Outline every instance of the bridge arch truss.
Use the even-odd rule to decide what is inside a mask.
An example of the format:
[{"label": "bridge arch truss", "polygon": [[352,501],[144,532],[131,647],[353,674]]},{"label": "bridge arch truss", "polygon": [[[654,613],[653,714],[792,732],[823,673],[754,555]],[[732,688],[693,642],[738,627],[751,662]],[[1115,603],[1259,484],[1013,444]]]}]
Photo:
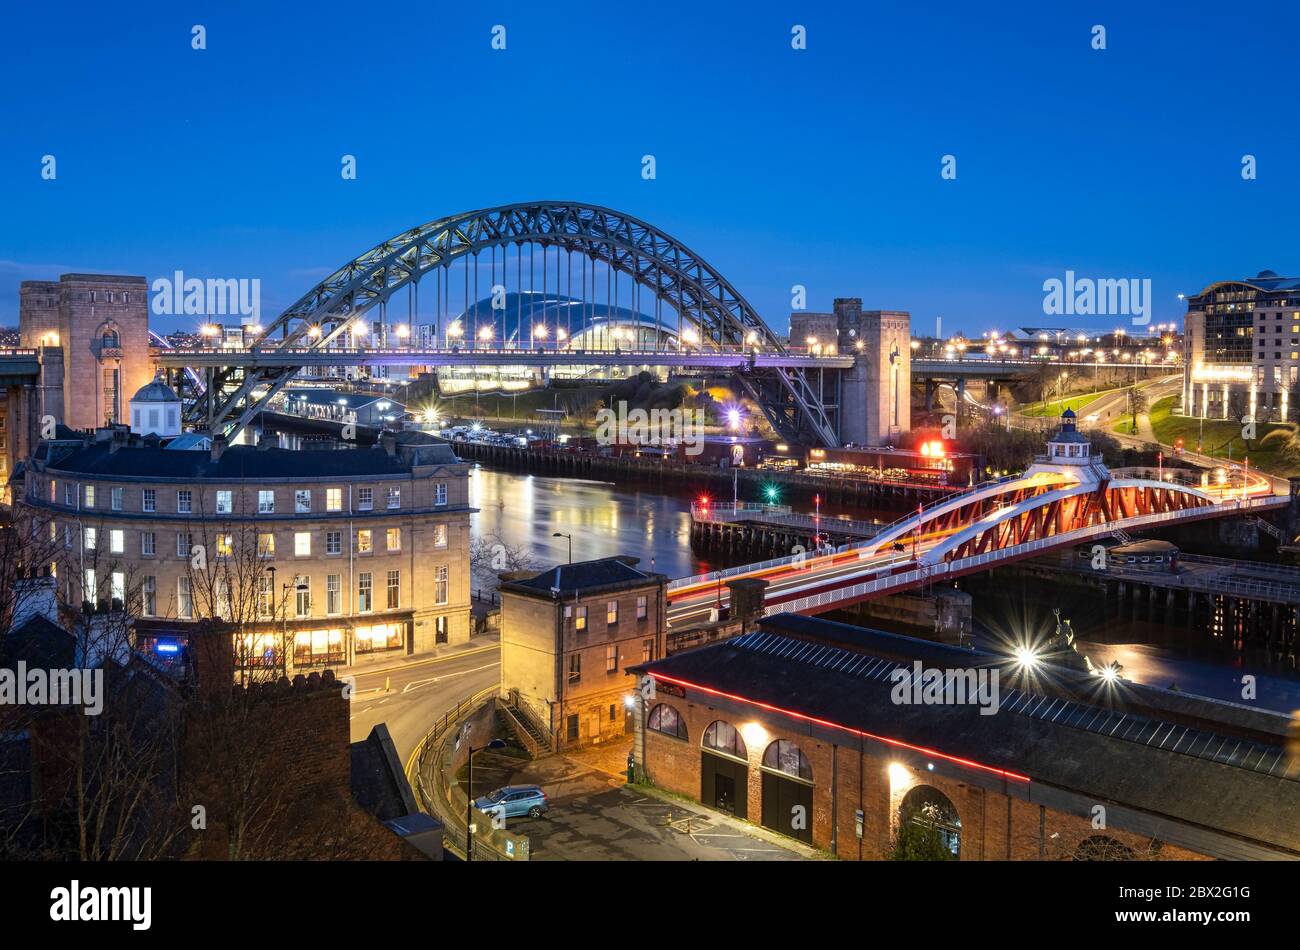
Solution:
[{"label": "bridge arch truss", "polygon": [[[785,354],[784,345],[734,286],[700,256],[659,229],[632,216],[603,207],[575,202],[542,201],[493,207],[442,218],[401,233],[381,243],[336,270],[263,328],[253,351],[328,349],[344,336],[357,318],[377,305],[383,308],[404,287],[417,300],[421,279],[435,274],[450,287],[452,266],[464,263],[467,304],[472,269],[477,301],[479,256],[492,252],[491,270],[496,275],[495,249],[533,245],[543,248],[543,276],[549,249],[580,255],[604,266],[610,274],[630,277],[634,284],[677,313],[677,344],[695,352],[748,347],[769,354]],[[806,369],[755,365],[751,363],[738,377],[784,439],[838,445],[838,423]],[[188,421],[212,431],[224,430],[233,435],[291,380],[300,367],[250,365],[215,368],[191,408]],[[560,281],[557,253],[556,284]]]}]

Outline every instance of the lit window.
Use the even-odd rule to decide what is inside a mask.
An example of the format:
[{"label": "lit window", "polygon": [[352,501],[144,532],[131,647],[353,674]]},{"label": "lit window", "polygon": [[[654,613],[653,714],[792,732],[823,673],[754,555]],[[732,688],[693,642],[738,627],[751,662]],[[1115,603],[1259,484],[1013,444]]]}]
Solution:
[{"label": "lit window", "polygon": [[120,529],[112,529],[110,532],[110,552],[116,554],[120,554],[124,552],[124,531]]},{"label": "lit window", "polygon": [[93,508],[95,504],[95,486],[91,485],[86,485],[84,489],[84,506],[87,508]]},{"label": "lit window", "polygon": [[587,627],[587,606],[579,606],[575,608],[574,617],[575,630],[579,632],[584,632]]},{"label": "lit window", "polygon": [[217,536],[217,553],[218,557],[231,557],[233,554],[233,542],[232,535],[228,534],[222,534]]},{"label": "lit window", "polygon": [[330,488],[326,490],[326,510],[332,512],[342,511],[342,492],[341,488]]},{"label": "lit window", "polygon": [[259,533],[258,538],[258,556],[262,558],[272,558],[275,554],[275,538],[274,533]]},{"label": "lit window", "polygon": [[617,600],[612,600],[607,602],[607,625],[616,625],[618,622],[618,609],[619,605]]},{"label": "lit window", "polygon": [[373,546],[371,529],[358,529],[357,534],[357,542],[356,549],[359,554],[368,554],[372,552]]},{"label": "lit window", "polygon": [[310,532],[295,532],[294,539],[294,553],[296,557],[308,557],[311,553],[311,536]]},{"label": "lit window", "polygon": [[447,547],[448,541],[448,526],[445,524],[434,524],[433,541],[435,548],[443,548]]},{"label": "lit window", "polygon": [[400,528],[389,528],[386,532],[386,549],[391,552],[401,550],[401,532]]},{"label": "lit window", "polygon": [[85,550],[95,550],[97,546],[97,529],[90,527],[83,528],[84,546]]}]

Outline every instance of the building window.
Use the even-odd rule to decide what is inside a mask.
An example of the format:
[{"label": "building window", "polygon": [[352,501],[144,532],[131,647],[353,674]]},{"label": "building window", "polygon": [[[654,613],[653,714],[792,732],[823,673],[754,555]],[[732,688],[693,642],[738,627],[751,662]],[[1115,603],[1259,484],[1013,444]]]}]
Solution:
[{"label": "building window", "polygon": [[389,623],[363,627],[357,627],[355,631],[355,651],[359,654],[401,648],[403,640],[403,623]]},{"label": "building window", "polygon": [[326,555],[337,555],[341,554],[341,531],[337,530],[327,531],[326,540]]},{"label": "building window", "polygon": [[90,551],[96,550],[97,546],[97,529],[92,527],[83,528],[84,549]]},{"label": "building window", "polygon": [[720,720],[714,722],[707,728],[702,741],[703,748],[744,760],[747,760],[747,749],[739,733],[730,723]]},{"label": "building window", "polygon": [[900,836],[912,831],[924,834],[936,834],[945,849],[956,859],[960,856],[961,822],[957,811],[948,797],[932,786],[918,785],[905,794],[899,810]]},{"label": "building window", "polygon": [[341,574],[328,574],[327,579],[327,591],[326,614],[335,615],[342,613],[341,600]]},{"label": "building window", "polygon": [[306,631],[297,632],[294,637],[294,661],[297,666],[344,662],[346,655],[342,629]]},{"label": "building window", "polygon": [[801,750],[795,743],[782,739],[778,739],[769,744],[763,755],[762,764],[764,768],[781,772],[808,782],[813,780],[811,767]]},{"label": "building window", "polygon": [[152,617],[156,615],[156,578],[150,574],[142,578],[141,589],[141,611],[143,616]]},{"label": "building window", "polygon": [[258,495],[258,512],[263,514],[274,513],[275,509],[274,490],[259,490]]},{"label": "building window", "polygon": [[71,549],[73,545],[73,526],[69,523],[64,525],[64,545],[65,549]]},{"label": "building window", "polygon": [[155,556],[156,536],[154,531],[145,531],[141,533],[141,552],[142,556],[149,557]]},{"label": "building window", "polygon": [[447,483],[437,483],[435,486],[435,506],[445,506],[448,502]]},{"label": "building window", "polygon": [[95,486],[91,485],[86,485],[84,488],[84,507],[88,509],[95,507]]},{"label": "building window", "polygon": [[617,625],[618,621],[618,613],[619,605],[617,600],[611,600],[607,602],[607,625]]},{"label": "building window", "polygon": [[587,612],[588,608],[585,606],[577,606],[574,610],[574,621],[575,631],[580,632],[585,632],[587,628]]},{"label": "building window", "polygon": [[189,490],[177,490],[177,513],[192,513],[192,492]]},{"label": "building window", "polygon": [[85,569],[83,576],[83,601],[90,603],[95,603],[97,592],[97,582],[95,573],[93,569]]},{"label": "building window", "polygon": [[358,509],[365,511],[373,510],[373,488],[369,487],[363,487],[358,489]]},{"label": "building window", "polygon": [[358,529],[356,548],[358,554],[371,554],[373,549],[372,533],[371,529]]},{"label": "building window", "polygon": [[185,558],[190,556],[192,545],[192,534],[188,532],[177,532],[176,537],[176,553],[178,557]]},{"label": "building window", "polygon": [[609,708],[609,722],[615,722],[617,718],[617,704],[610,703]]},{"label": "building window", "polygon": [[326,490],[326,510],[330,512],[337,512],[342,510],[342,492],[341,488],[330,488]]},{"label": "building window", "polygon": [[217,536],[217,556],[223,558],[230,558],[233,554],[233,536],[230,534],[221,534]]},{"label": "building window", "polygon": [[49,499],[51,504],[57,503],[57,481],[52,479],[49,483]]},{"label": "building window", "polygon": [[606,645],[606,667],[607,673],[612,673],[617,672],[618,666],[618,647],[616,643],[610,643]]},{"label": "building window", "polygon": [[575,741],[579,739],[579,716],[576,714],[570,714],[567,719],[567,739],[570,741]]},{"label": "building window", "polygon": [[387,572],[387,593],[386,608],[390,610],[399,608],[400,596],[400,571],[396,570],[391,570]]},{"label": "building window", "polygon": [[638,621],[647,619],[648,613],[648,597],[645,595],[639,595],[636,600],[636,618]]},{"label": "building window", "polygon": [[567,658],[567,682],[571,684],[579,682],[581,678],[581,653],[570,653]]},{"label": "building window", "polygon": [[655,659],[655,640],[652,638],[643,639],[642,646],[642,662],[649,662]]},{"label": "building window", "polygon": [[273,533],[268,532],[258,533],[258,554],[259,558],[273,558],[275,555],[275,537]]},{"label": "building window", "polygon": [[228,490],[219,490],[216,494],[216,514],[231,514],[233,511],[233,493]]},{"label": "building window", "polygon": [[295,513],[307,513],[311,512],[311,490],[299,490],[295,491]]},{"label": "building window", "polygon": [[181,575],[178,579],[177,590],[178,616],[184,619],[191,619],[193,614],[192,589],[191,577]]},{"label": "building window", "polygon": [[688,738],[686,724],[675,707],[661,703],[654,706],[651,710],[647,720],[647,729],[684,740]]},{"label": "building window", "polygon": [[156,512],[156,489],[143,489],[142,494],[142,510],[145,512]]},{"label": "building window", "polygon": [[373,607],[372,594],[372,574],[368,572],[361,572],[358,577],[358,588],[357,611],[363,613],[372,611]]},{"label": "building window", "polygon": [[448,526],[445,524],[435,524],[433,530],[433,543],[435,548],[446,548],[448,543]]},{"label": "building window", "polygon": [[449,595],[448,572],[448,567],[444,565],[435,568],[435,604],[442,605],[448,603]]},{"label": "building window", "polygon": [[387,488],[387,509],[399,509],[401,506],[401,490],[400,486],[391,486]]},{"label": "building window", "polygon": [[401,551],[401,533],[400,528],[390,528],[386,530],[386,549],[390,552]]},{"label": "building window", "polygon": [[275,604],[275,593],[271,576],[258,576],[257,589],[257,606],[258,616],[265,619],[273,616]]},{"label": "building window", "polygon": [[110,553],[119,554],[124,553],[124,530],[120,529],[110,529]]},{"label": "building window", "polygon": [[307,617],[311,615],[311,601],[310,578],[306,575],[295,575],[296,615],[300,617]]},{"label": "building window", "polygon": [[311,554],[311,532],[295,532],[294,537],[294,553],[295,557],[309,557]]},{"label": "building window", "polygon": [[110,491],[110,500],[111,510],[116,511],[121,511],[123,506],[123,488],[119,487],[113,487]]}]

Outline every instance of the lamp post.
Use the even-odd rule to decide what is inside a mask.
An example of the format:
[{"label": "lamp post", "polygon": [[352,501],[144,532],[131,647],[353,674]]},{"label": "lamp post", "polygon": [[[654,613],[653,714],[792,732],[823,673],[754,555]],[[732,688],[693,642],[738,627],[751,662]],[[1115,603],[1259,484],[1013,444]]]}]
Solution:
[{"label": "lamp post", "polygon": [[572,562],[572,533],[567,534],[559,532],[554,532],[552,536],[558,538],[566,538],[568,542],[568,562],[571,566]]},{"label": "lamp post", "polygon": [[466,787],[467,801],[466,862],[472,861],[473,826],[472,818],[474,803],[472,780],[473,756],[475,752],[485,749],[499,749],[505,747],[505,743],[499,738],[493,738],[486,746],[476,749],[472,746],[468,747],[467,766],[467,778]]}]

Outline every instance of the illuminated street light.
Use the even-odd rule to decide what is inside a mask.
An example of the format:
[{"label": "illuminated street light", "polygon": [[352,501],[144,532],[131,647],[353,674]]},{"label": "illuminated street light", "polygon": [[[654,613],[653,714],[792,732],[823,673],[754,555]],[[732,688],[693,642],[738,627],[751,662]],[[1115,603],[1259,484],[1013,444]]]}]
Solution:
[{"label": "illuminated street light", "polygon": [[1039,654],[1033,648],[1026,646],[1022,646],[1015,649],[1014,656],[1018,666],[1023,669],[1030,670],[1034,669],[1039,661]]}]

